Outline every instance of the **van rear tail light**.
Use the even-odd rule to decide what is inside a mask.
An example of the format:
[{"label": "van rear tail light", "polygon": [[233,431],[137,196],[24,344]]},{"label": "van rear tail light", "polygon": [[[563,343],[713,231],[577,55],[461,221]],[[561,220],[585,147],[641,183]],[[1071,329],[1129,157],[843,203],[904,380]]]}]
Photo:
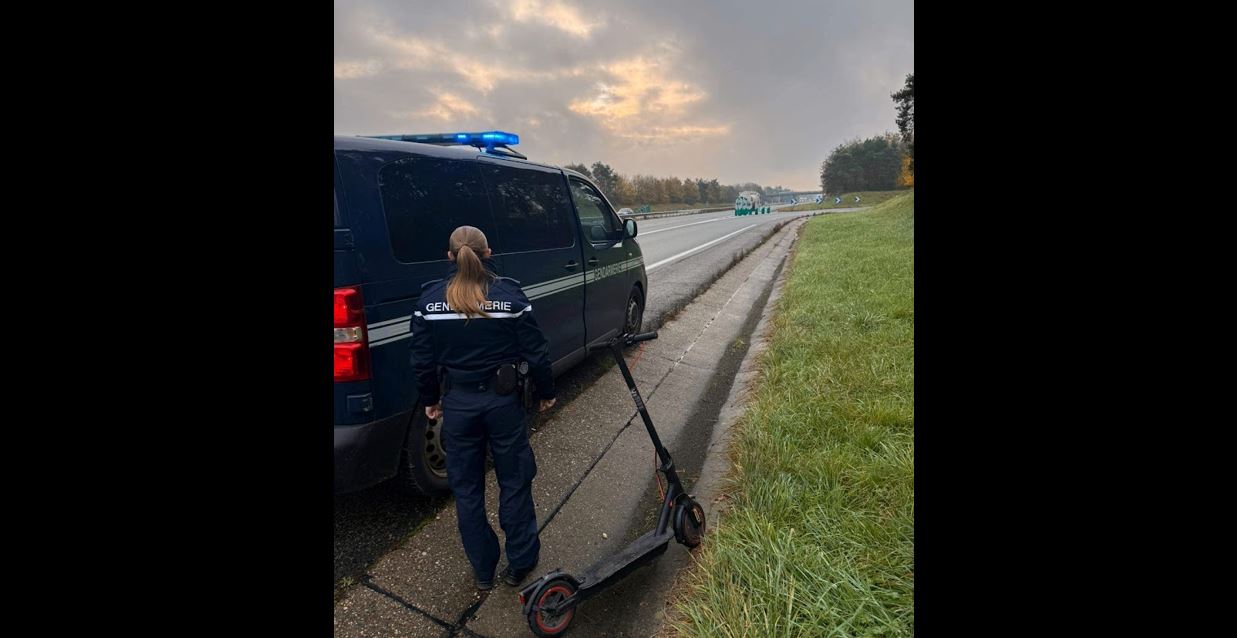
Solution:
[{"label": "van rear tail light", "polygon": [[341,382],[365,380],[369,378],[369,361],[367,345],[362,343],[351,343],[347,344],[334,344],[334,381]]},{"label": "van rear tail light", "polygon": [[341,288],[334,291],[333,313],[334,317],[334,382],[344,382],[366,380],[370,378],[370,357],[366,337],[363,303],[359,289],[355,288]]},{"label": "van rear tail light", "polygon": [[353,288],[342,288],[334,290],[334,326],[337,328],[355,326],[360,326],[364,324],[363,312],[363,306],[359,289]]}]

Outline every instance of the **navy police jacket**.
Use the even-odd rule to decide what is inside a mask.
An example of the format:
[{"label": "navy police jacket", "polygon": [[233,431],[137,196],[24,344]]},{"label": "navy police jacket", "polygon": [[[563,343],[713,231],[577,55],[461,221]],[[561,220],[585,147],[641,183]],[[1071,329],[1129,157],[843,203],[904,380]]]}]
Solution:
[{"label": "navy police jacket", "polygon": [[[535,321],[532,305],[516,280],[500,276],[490,283],[485,310],[489,317],[468,317],[451,309],[446,300],[447,283],[457,270],[453,262],[445,278],[424,283],[411,320],[411,359],[422,405],[429,406],[439,403],[438,365],[446,367],[448,372],[484,374],[496,370],[499,365],[523,360],[528,363],[538,399],[552,399],[555,395],[548,341]],[[488,272],[495,274],[491,260],[482,260]]]}]

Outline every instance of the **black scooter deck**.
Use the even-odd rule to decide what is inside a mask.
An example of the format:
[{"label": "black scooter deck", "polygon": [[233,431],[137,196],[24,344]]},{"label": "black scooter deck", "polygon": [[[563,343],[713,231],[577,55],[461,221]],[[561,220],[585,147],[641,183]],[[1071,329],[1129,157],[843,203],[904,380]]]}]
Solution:
[{"label": "black scooter deck", "polygon": [[601,560],[590,567],[579,579],[581,589],[593,589],[607,582],[616,582],[610,578],[617,575],[622,576],[663,553],[674,536],[673,530],[668,527],[660,534],[654,529],[638,538],[619,552]]}]

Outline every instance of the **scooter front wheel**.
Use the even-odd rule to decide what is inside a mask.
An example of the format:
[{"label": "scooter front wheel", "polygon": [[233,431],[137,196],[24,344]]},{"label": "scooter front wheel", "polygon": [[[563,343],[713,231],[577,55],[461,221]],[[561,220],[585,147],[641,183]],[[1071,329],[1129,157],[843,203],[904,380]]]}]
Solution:
[{"label": "scooter front wheel", "polygon": [[689,496],[682,496],[678,505],[674,521],[674,527],[676,539],[688,548],[694,548],[700,545],[706,530],[706,523],[705,516],[702,506]]},{"label": "scooter front wheel", "polygon": [[530,628],[536,636],[547,637],[563,635],[574,616],[574,607],[558,613],[551,612],[543,607],[557,605],[576,593],[576,588],[572,583],[564,579],[556,578],[545,585],[540,591],[531,611],[528,615],[528,623]]}]

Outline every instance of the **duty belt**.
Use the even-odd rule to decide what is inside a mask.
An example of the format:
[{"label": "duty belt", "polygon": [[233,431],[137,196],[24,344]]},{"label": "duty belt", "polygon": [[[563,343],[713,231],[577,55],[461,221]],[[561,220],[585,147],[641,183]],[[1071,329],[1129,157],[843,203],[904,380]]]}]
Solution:
[{"label": "duty belt", "polygon": [[[461,370],[444,367],[445,375],[448,387],[455,386],[481,392],[494,389],[501,394],[508,394],[515,389],[517,381],[515,375],[522,376],[527,373],[528,367],[525,362],[510,362],[491,368],[476,370]],[[504,377],[499,371],[504,367],[511,367],[508,373],[513,377],[507,377],[508,387],[502,388]]]}]

